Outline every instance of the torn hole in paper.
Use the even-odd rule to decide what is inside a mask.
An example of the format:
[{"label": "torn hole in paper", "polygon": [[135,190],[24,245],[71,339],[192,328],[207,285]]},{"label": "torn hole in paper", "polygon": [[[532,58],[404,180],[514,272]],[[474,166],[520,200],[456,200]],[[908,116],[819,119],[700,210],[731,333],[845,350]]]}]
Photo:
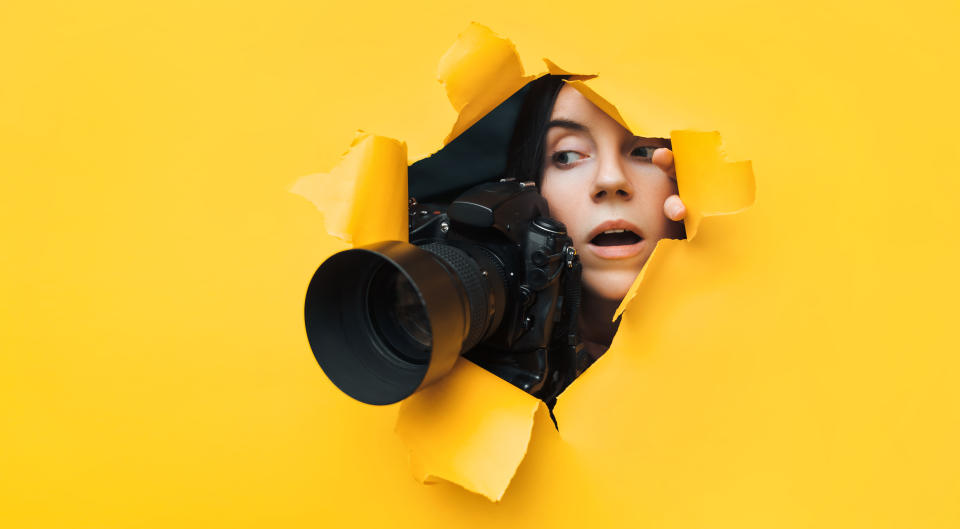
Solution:
[{"label": "torn hole in paper", "polygon": [[[459,115],[440,152],[409,167],[418,177],[409,181],[405,145],[399,141],[367,134],[359,135],[340,164],[328,173],[305,176],[294,184],[292,191],[312,201],[323,214],[328,232],[356,246],[384,240],[408,241],[408,195],[417,196],[427,187],[446,197],[502,171],[504,157],[475,157],[469,167],[451,167],[440,153],[454,154],[466,144],[483,138],[491,152],[505,152],[512,128],[497,123],[514,119],[529,81],[547,74],[566,76],[566,83],[627,130],[630,121],[587,85],[595,75],[574,74],[545,59],[547,71],[537,75],[525,75],[512,43],[477,24],[472,24],[441,59],[438,75]],[[409,448],[413,475],[423,483],[442,478],[495,501],[501,499],[527,450],[534,421],[549,418],[543,402],[461,357],[447,375],[402,401],[395,431]],[[684,131],[671,132],[679,190],[687,208],[686,233],[692,240],[705,216],[735,213],[753,203],[754,185],[750,162],[726,163],[721,155],[719,134]],[[642,286],[647,271],[657,266],[663,253],[683,240],[660,240],[617,309],[614,317],[619,317]],[[564,423],[561,408],[556,411],[564,429],[578,426]]]}]

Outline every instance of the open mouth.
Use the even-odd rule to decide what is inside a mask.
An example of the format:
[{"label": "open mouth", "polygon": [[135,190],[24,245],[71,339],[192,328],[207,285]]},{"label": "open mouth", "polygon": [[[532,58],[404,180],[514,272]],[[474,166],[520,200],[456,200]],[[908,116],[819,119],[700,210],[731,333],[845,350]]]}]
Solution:
[{"label": "open mouth", "polygon": [[639,235],[628,229],[611,229],[603,232],[591,239],[590,243],[597,246],[605,247],[633,245],[643,240]]}]

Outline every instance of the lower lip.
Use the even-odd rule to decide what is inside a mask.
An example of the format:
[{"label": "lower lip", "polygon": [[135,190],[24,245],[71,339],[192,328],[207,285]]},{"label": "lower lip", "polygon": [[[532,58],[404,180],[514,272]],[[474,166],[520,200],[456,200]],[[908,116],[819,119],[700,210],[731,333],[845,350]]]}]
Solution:
[{"label": "lower lip", "polygon": [[628,245],[608,246],[601,246],[588,243],[587,246],[590,251],[601,258],[606,259],[626,259],[640,254],[646,241],[645,239],[636,243]]}]

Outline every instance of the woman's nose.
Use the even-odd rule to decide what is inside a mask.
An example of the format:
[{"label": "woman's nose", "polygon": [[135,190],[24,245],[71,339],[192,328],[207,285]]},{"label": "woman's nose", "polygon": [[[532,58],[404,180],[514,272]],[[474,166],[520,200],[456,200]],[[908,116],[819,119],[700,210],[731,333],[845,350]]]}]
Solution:
[{"label": "woman's nose", "polygon": [[633,196],[633,188],[619,157],[613,157],[602,161],[597,166],[598,171],[593,183],[592,196],[594,200],[601,200],[615,197],[627,200]]}]

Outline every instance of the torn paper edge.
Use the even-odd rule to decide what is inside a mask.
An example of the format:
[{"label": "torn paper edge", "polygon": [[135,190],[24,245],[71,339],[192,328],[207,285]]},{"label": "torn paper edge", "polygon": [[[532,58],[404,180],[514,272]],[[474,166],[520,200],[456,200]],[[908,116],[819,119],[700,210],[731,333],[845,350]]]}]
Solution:
[{"label": "torn paper edge", "polygon": [[[439,62],[438,77],[447,90],[448,97],[458,112],[458,118],[444,141],[446,145],[532,80],[546,74],[565,75],[570,77],[565,81],[626,128],[631,130],[616,108],[585,84],[597,74],[577,74],[564,70],[548,59],[543,59],[548,71],[537,75],[525,75],[520,59],[512,42],[495,34],[483,25],[472,23]],[[403,147],[403,183],[406,188],[406,168],[405,145],[393,139],[361,134],[355,140],[338,165],[328,173],[309,175],[297,181],[290,190],[312,201],[324,215],[328,233],[358,245],[357,225],[350,221],[360,216],[356,211],[357,197],[363,195],[365,186],[359,182],[346,193],[353,193],[344,209],[336,209],[336,202],[320,198],[308,188],[328,194],[331,189],[317,184],[336,179],[335,173],[346,165],[352,153],[368,139],[392,142]],[[505,478],[494,484],[482,483],[475,477],[441,470],[431,470],[430,465],[404,438],[398,415],[397,432],[409,447],[412,471],[421,482],[427,483],[434,479],[444,479],[495,501],[501,500],[521,462],[525,459],[537,414],[543,403],[531,396],[524,394],[534,405],[523,428],[524,445],[515,462],[510,461]],[[657,265],[664,250],[658,244],[617,310],[615,318],[624,312],[643,284],[647,269]],[[709,216],[734,214],[747,208],[754,202],[752,201],[732,211],[700,212],[697,222],[686,220],[689,241],[696,237],[698,220]],[[406,221],[401,221],[393,226],[382,226],[382,231],[392,234],[394,240],[406,240]],[[373,180],[383,180],[383,176],[369,167],[374,160],[367,159],[355,175],[360,181],[365,174]],[[489,61],[485,80],[479,80],[471,68],[473,63]],[[398,202],[405,212],[406,190]],[[457,93],[465,86],[470,87],[472,95]],[[678,186],[684,177],[678,164]],[[495,375],[484,371],[485,375],[496,379]],[[720,163],[730,163],[723,161],[719,151]],[[373,157],[367,150],[365,156]]]}]

